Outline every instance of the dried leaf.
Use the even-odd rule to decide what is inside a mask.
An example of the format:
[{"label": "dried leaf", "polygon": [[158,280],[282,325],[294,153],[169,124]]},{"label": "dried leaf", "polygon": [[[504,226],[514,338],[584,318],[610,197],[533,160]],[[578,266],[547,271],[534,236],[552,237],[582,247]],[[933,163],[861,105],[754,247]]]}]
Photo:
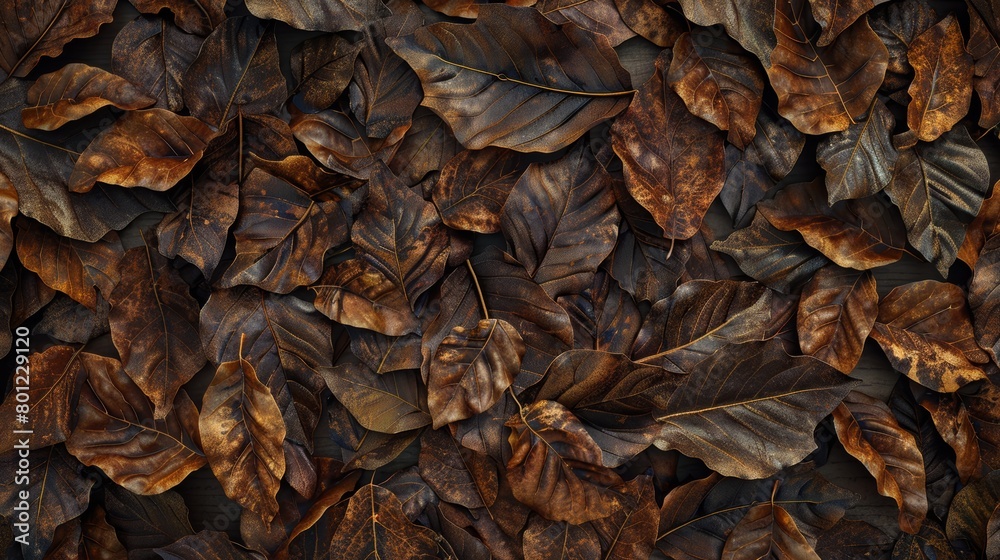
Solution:
[{"label": "dried leaf", "polygon": [[990,519],[1000,500],[1000,472],[994,471],[980,479],[970,484],[957,493],[950,506],[947,518],[946,531],[949,541],[963,541],[975,551],[979,556],[983,556],[986,550],[987,528]]},{"label": "dried leaf", "polygon": [[[388,44],[417,72],[424,90],[423,105],[432,109],[448,123],[464,147],[477,150],[491,145],[523,151],[553,152],[567,146],[595,125],[625,109],[632,91],[630,79],[605,38],[592,36],[575,26],[557,27],[535,10],[523,10],[501,5],[483,5],[474,24],[437,23],[419,29],[411,36],[388,39]],[[512,61],[532,60],[535,64],[514,66]]]},{"label": "dried leaf", "polygon": [[668,50],[656,59],[654,74],[640,89],[629,108],[612,126],[612,144],[623,163],[628,191],[654,218],[663,231],[664,238],[688,239],[696,233],[709,206],[724,184],[724,148],[722,139],[709,124],[691,114],[680,97],[668,88]]},{"label": "dried leaf", "polygon": [[418,465],[421,475],[440,498],[441,500],[470,509],[489,508],[494,505],[499,491],[497,467],[489,457],[461,446],[445,432],[440,430],[430,430],[425,432],[422,438]]},{"label": "dried leaf", "polygon": [[364,486],[350,498],[347,509],[330,545],[329,558],[405,558],[420,560],[438,558],[435,535],[431,530],[411,523],[405,516],[399,499],[390,491],[380,486],[370,484]]},{"label": "dried leaf", "polygon": [[614,0],[591,0],[582,3],[575,0],[539,0],[535,6],[538,11],[554,24],[561,25],[571,23],[590,33],[606,37],[612,46],[617,46],[636,35],[635,31],[628,26],[624,20],[623,12],[619,10]]},{"label": "dried leaf", "polygon": [[249,552],[232,542],[225,533],[206,529],[196,534],[186,536],[168,546],[155,549],[156,553],[165,560],[256,560],[261,557]]},{"label": "dried leaf", "polygon": [[22,120],[27,128],[55,130],[67,122],[81,118],[105,106],[111,105],[124,110],[142,109],[156,102],[130,82],[103,69],[79,63],[71,63],[56,71],[42,76],[29,88],[27,98],[28,106],[22,110]]},{"label": "dried leaf", "polygon": [[519,153],[501,148],[488,147],[482,150],[466,150],[459,153],[445,164],[433,192],[433,201],[445,225],[452,228],[480,233],[498,233],[501,226],[501,213],[512,189],[528,166]]},{"label": "dried leaf", "polygon": [[203,42],[202,38],[182,31],[168,20],[157,16],[140,16],[121,29],[113,42],[111,67],[113,73],[144,89],[146,93],[156,99],[155,107],[178,112],[184,108],[182,85],[185,72],[195,59]]},{"label": "dried leaf", "polygon": [[878,312],[878,296],[875,279],[870,272],[857,273],[830,264],[819,270],[803,289],[797,312],[797,329],[802,352],[826,362],[844,374],[851,374],[861,357],[865,341],[874,325]]},{"label": "dried leaf", "polygon": [[105,496],[105,504],[107,511],[107,520],[130,555],[139,558],[155,558],[153,549],[169,545],[181,538],[195,533],[189,521],[189,512],[181,495],[173,491],[151,496],[139,496],[115,485],[108,485]]},{"label": "dried leaf", "polygon": [[572,524],[565,521],[552,521],[538,515],[533,515],[529,521],[523,536],[524,560],[545,560],[549,559],[570,560],[582,560],[599,557],[601,552],[598,536],[593,528],[589,525]]},{"label": "dried leaf", "polygon": [[298,46],[291,56],[292,73],[295,78],[296,86],[294,91],[297,104],[306,111],[317,112],[327,109],[335,103],[350,81],[355,62],[362,45],[358,43],[352,43],[338,35],[323,35],[308,39]]},{"label": "dried leaf", "polygon": [[343,262],[329,269],[317,283],[310,288],[317,294],[314,303],[317,310],[336,322],[355,327],[368,329],[390,336],[400,336],[419,331],[420,323],[410,308],[405,297],[381,271],[358,257]]},{"label": "dried leaf", "polygon": [[284,22],[297,29],[328,32],[351,30],[356,31],[384,16],[385,6],[380,2],[369,0],[337,0],[319,3],[307,2],[297,2],[292,4],[271,2],[266,0],[248,0],[247,6],[251,13],[262,19],[275,19]]},{"label": "dried leaf", "polygon": [[180,202],[177,211],[164,217],[157,227],[157,244],[162,254],[169,258],[181,257],[199,268],[205,278],[211,278],[222,257],[230,227],[236,222],[239,206],[239,184],[209,180],[191,185],[186,198]]},{"label": "dried leaf", "polygon": [[447,124],[429,109],[418,107],[413,114],[412,124],[401,142],[393,157],[388,163],[389,169],[408,185],[415,185],[429,175],[443,170],[444,166],[462,149]]},{"label": "dried leaf", "polygon": [[1000,41],[997,34],[998,30],[992,29],[987,25],[982,16],[975,7],[970,5],[969,13],[970,23],[970,37],[968,43],[968,50],[974,61],[974,70],[973,87],[978,94],[982,105],[979,123],[982,128],[993,128],[1000,122],[1000,105],[997,100],[998,88],[1000,84]]},{"label": "dried leaf", "polygon": [[431,423],[431,416],[427,410],[426,389],[419,381],[419,376],[412,371],[391,372],[379,375],[362,365],[342,364],[329,368],[321,368],[320,372],[334,395],[351,413],[364,428],[387,434],[396,434],[421,428]]},{"label": "dried leaf", "polygon": [[891,180],[898,153],[893,145],[891,136],[895,122],[892,114],[881,100],[875,97],[871,108],[864,120],[851,125],[845,131],[833,133],[821,140],[817,150],[817,161],[826,172],[825,182],[829,203],[833,205],[842,200],[861,198],[873,195],[887,186]]},{"label": "dried leaf", "polygon": [[134,5],[136,9],[143,13],[156,14],[165,8],[170,10],[173,14],[173,19],[179,27],[188,33],[204,36],[212,32],[226,17],[224,10],[226,4],[225,0],[128,0]]},{"label": "dried leaf", "polygon": [[915,77],[908,90],[911,100],[907,108],[907,124],[920,141],[933,141],[949,130],[968,112],[972,91],[973,59],[965,47],[959,22],[954,16],[949,15],[931,28],[917,36],[909,46],[907,57],[915,72]]},{"label": "dried leaf", "polygon": [[742,45],[744,49],[756,55],[766,67],[770,65],[770,61],[776,42],[774,30],[775,11],[768,3],[752,3],[729,0],[718,2],[703,0],[680,0],[684,15],[695,24],[703,26],[723,25],[727,33]]},{"label": "dried leaf", "polygon": [[971,283],[969,287],[968,303],[972,314],[976,341],[981,348],[986,349],[995,362],[999,360],[1000,350],[1000,316],[997,315],[1000,310],[1000,293],[998,289],[1000,285],[1000,280],[997,276],[1000,256],[1000,237],[994,236],[987,241],[978,258]]},{"label": "dried leaf", "polygon": [[938,17],[929,3],[925,0],[904,0],[882,4],[871,12],[868,18],[873,29],[890,54],[885,79],[881,89],[885,92],[895,94],[910,86],[913,75],[913,69],[908,60],[909,46],[915,38],[938,22]]},{"label": "dried leaf", "polygon": [[793,517],[782,507],[769,502],[752,506],[733,529],[722,552],[722,558],[726,560],[749,559],[761,558],[770,555],[779,558],[793,558],[805,560],[816,560],[820,558],[798,528]]}]

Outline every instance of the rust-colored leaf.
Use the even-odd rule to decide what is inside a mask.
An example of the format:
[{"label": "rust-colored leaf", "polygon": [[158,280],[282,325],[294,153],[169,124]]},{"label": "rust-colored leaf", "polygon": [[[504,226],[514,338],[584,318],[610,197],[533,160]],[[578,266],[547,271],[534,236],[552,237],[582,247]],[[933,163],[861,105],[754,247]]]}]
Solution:
[{"label": "rust-colored leaf", "polygon": [[617,46],[636,35],[635,31],[627,25],[621,10],[617,6],[615,0],[592,0],[582,3],[575,0],[539,0],[535,5],[536,9],[550,21],[558,25],[574,24],[590,33],[606,37],[612,46]]},{"label": "rust-colored leaf", "polygon": [[98,505],[92,508],[88,513],[83,516],[82,525],[82,532],[80,546],[80,557],[85,560],[115,560],[128,554],[117,536],[113,527],[108,523],[104,508]]},{"label": "rust-colored leaf", "polygon": [[170,263],[151,246],[145,245],[126,251],[118,268],[122,279],[109,296],[111,335],[126,372],[154,404],[154,419],[163,420],[169,412],[178,390],[199,371],[206,361],[198,331],[198,303],[190,294],[188,286]]},{"label": "rust-colored leaf", "polygon": [[893,263],[901,258],[905,249],[905,230],[900,216],[892,206],[878,197],[842,201],[830,206],[821,180],[790,185],[778,192],[774,198],[758,203],[758,209],[770,224],[783,231],[798,231],[808,244],[842,267],[865,270]]},{"label": "rust-colored leaf", "polygon": [[201,37],[184,32],[167,19],[156,16],[140,16],[121,29],[113,42],[111,68],[113,73],[144,89],[146,93],[156,99],[155,107],[180,112],[184,106],[182,85],[184,73],[195,59],[203,41]]},{"label": "rust-colored leaf", "polygon": [[28,89],[27,107],[22,110],[22,119],[27,128],[53,130],[72,120],[77,120],[105,106],[111,105],[124,110],[140,109],[153,104],[155,100],[127,80],[100,68],[72,62],[57,71],[42,76]]},{"label": "rust-colored leaf", "polygon": [[[654,444],[662,450],[676,449],[686,455],[701,459],[712,469],[724,475],[745,478],[764,478],[800,461],[817,446],[812,433],[816,425],[840,403],[855,383],[824,363],[808,356],[796,357],[787,355],[778,339],[768,341],[729,345],[717,351],[691,372],[671,395],[665,407],[654,416],[663,426]],[[770,436],[781,432],[780,440]]]},{"label": "rust-colored leaf", "polygon": [[818,271],[814,277],[804,286],[798,308],[796,325],[802,352],[824,361],[845,374],[850,374],[858,363],[861,357],[865,341],[874,325],[878,312],[878,296],[875,279],[870,272],[857,273],[829,264]]},{"label": "rust-colored leaf", "polygon": [[973,58],[966,49],[959,22],[952,14],[915,38],[909,47],[907,57],[915,72],[915,76],[908,90],[911,100],[907,108],[907,124],[920,141],[933,141],[952,128],[968,111],[972,92]]},{"label": "rust-colored leaf", "polygon": [[237,182],[227,183],[211,180],[191,185],[186,197],[179,204],[178,210],[164,217],[157,227],[157,244],[161,253],[170,258],[181,257],[198,267],[206,278],[211,278],[222,256],[229,230],[236,220],[239,207],[239,186]]},{"label": "rust-colored leaf", "polygon": [[919,403],[929,414],[937,431],[955,453],[955,468],[964,484],[971,480],[978,479],[981,473],[982,463],[978,437],[968,410],[960,398],[955,395],[926,392]]},{"label": "rust-colored leaf", "polygon": [[153,405],[126,373],[118,360],[84,353],[81,360],[88,375],[79,398],[78,420],[66,444],[68,451],[86,465],[99,467],[116,483],[138,494],[159,494],[177,485],[189,474],[207,463],[199,447],[196,418],[199,412],[184,390],[178,392],[170,412],[163,420],[153,420]]},{"label": "rust-colored leaf", "polygon": [[992,187],[990,196],[984,200],[979,212],[966,229],[965,238],[959,249],[957,258],[966,263],[974,271],[981,252],[989,239],[1000,232],[1000,189],[996,188],[999,182]]},{"label": "rust-colored leaf", "polygon": [[860,19],[840,33],[830,44],[823,46],[816,39],[817,25],[813,10],[805,0],[777,0],[775,8],[774,28],[778,43],[771,55],[770,65],[765,65],[771,84],[778,95],[779,102],[778,111],[801,131],[808,134],[819,134],[845,130],[866,112],[884,77],[889,57],[886,48],[872,30],[866,19]]},{"label": "rust-colored leaf", "polygon": [[729,130],[728,138],[731,143],[742,149],[749,145],[756,133],[755,124],[763,96],[764,75],[756,61],[735,42],[726,36],[710,29],[699,29],[681,35],[673,46],[673,56],[666,77],[668,83],[683,100],[692,113],[714,124],[721,130]]},{"label": "rust-colored leaf", "polygon": [[199,419],[199,428],[205,453],[212,469],[229,498],[258,514],[265,520],[270,520],[279,511],[275,497],[286,466],[282,445],[285,435],[282,414],[269,389],[259,381],[255,369],[240,353],[239,359],[220,364],[212,382],[206,390]]},{"label": "rust-colored leaf", "polygon": [[778,558],[793,558],[803,560],[819,560],[820,558],[801,532],[792,516],[782,507],[769,502],[752,506],[733,529],[723,549],[722,556],[723,560],[740,560],[755,559],[770,556]]},{"label": "rust-colored leaf", "polygon": [[438,557],[434,531],[414,524],[405,516],[401,502],[392,492],[380,486],[369,484],[364,486],[350,498],[342,521],[333,536],[328,554],[328,558],[406,558],[416,560],[430,560]]},{"label": "rust-colored leaf", "polygon": [[834,424],[840,441],[848,452],[864,464],[867,470],[875,477],[879,493],[894,499],[899,509],[899,524],[901,529],[914,535],[918,532],[927,512],[927,500],[923,457],[913,435],[903,429],[894,418],[889,408],[883,402],[853,390],[833,412]]},{"label": "rust-colored leaf", "polygon": [[435,429],[450,423],[466,419],[490,408],[513,381],[520,369],[520,365],[525,349],[522,339],[512,325],[503,320],[484,319],[471,329],[457,326],[452,329],[451,334],[441,341],[431,362],[428,383],[428,405]]},{"label": "rust-colored leaf", "polygon": [[[17,349],[13,376],[26,376],[30,384],[27,392],[31,424],[29,428],[37,432],[29,439],[29,448],[38,449],[65,441],[70,435],[74,424],[79,393],[86,377],[80,357],[81,349],[60,345],[51,347],[44,351],[29,354]],[[13,452],[20,436],[13,433],[22,423],[16,422],[18,411],[17,390],[7,394],[0,408],[0,418],[13,428],[0,437],[0,453]]]},{"label": "rust-colored leaf", "polygon": [[[489,4],[480,7],[478,19],[472,24],[438,23],[420,28],[412,35],[388,40],[389,45],[417,72],[424,90],[423,105],[432,109],[449,124],[464,147],[477,150],[491,145],[523,151],[553,152],[567,146],[596,124],[624,110],[631,94],[631,81],[605,37],[591,35],[575,26],[556,27],[537,11]],[[532,60],[533,64],[520,64],[520,60]]]},{"label": "rust-colored leaf", "polygon": [[174,20],[179,27],[188,33],[204,36],[212,32],[226,17],[224,10],[226,4],[225,0],[129,0],[141,13],[156,14],[165,8],[171,12]]},{"label": "rust-colored leaf", "polygon": [[445,164],[433,191],[433,201],[445,225],[452,228],[482,233],[495,233],[500,231],[500,216],[505,203],[514,185],[524,172],[528,165],[517,152],[500,148],[489,147],[482,150],[466,150],[459,153]]},{"label": "rust-colored leaf", "polygon": [[431,416],[427,410],[426,389],[419,381],[419,375],[412,371],[401,371],[377,374],[365,366],[353,364],[342,364],[329,368],[321,368],[320,372],[334,395],[363,427],[380,433],[395,434],[417,429],[431,424]]},{"label": "rust-colored leaf", "polygon": [[[938,17],[928,1],[924,0],[903,0],[881,4],[869,14],[868,19],[874,31],[889,52],[889,58],[886,75],[882,87],[883,92],[890,94],[897,100],[906,95],[904,91],[910,84],[913,77],[913,69],[908,60],[909,46],[915,38],[938,22]],[[908,100],[904,98],[902,101],[904,105]]]},{"label": "rust-colored leaf", "polygon": [[966,305],[964,290],[953,284],[926,280],[897,287],[880,301],[878,315],[871,336],[881,346],[895,369],[928,388],[941,392],[953,392],[969,382],[985,378],[985,373],[975,364],[984,363],[990,358],[976,345],[970,314]]},{"label": "rust-colored leaf", "polygon": [[667,238],[688,239],[696,233],[709,206],[724,184],[724,148],[722,139],[712,126],[691,114],[681,98],[668,87],[668,51],[656,58],[654,74],[640,89],[629,108],[612,126],[612,144],[623,163],[628,191],[654,218]]},{"label": "rust-colored leaf", "polygon": [[507,422],[512,431],[509,437],[512,456],[505,467],[515,498],[548,519],[578,524],[609,515],[619,502],[619,497],[609,488],[621,483],[621,478],[611,470],[601,465],[601,450],[574,415],[561,404],[551,401],[540,400],[524,407]]},{"label": "rust-colored leaf", "polygon": [[404,135],[405,129],[400,129],[386,138],[378,139],[369,138],[364,131],[364,125],[356,120],[351,114],[335,106],[329,109],[315,114],[302,113],[293,107],[293,115],[290,125],[294,135],[320,163],[331,170],[361,179],[367,180],[376,171],[378,161],[390,161],[395,154]]},{"label": "rust-colored leaf", "polygon": [[143,187],[157,191],[168,190],[192,170],[204,153],[207,143],[214,135],[213,129],[197,118],[180,116],[166,110],[154,109],[130,111],[95,138],[79,158],[69,179],[69,188],[74,192],[88,192],[99,182],[126,187]]},{"label": "rust-colored leaf", "polygon": [[420,323],[410,308],[405,297],[385,275],[376,268],[358,257],[343,262],[329,269],[317,283],[310,288],[317,294],[314,303],[317,310],[335,321],[351,326],[368,329],[390,336],[400,336],[415,332],[419,329]]},{"label": "rust-colored leaf", "polygon": [[673,16],[665,7],[670,3],[666,0],[614,0],[623,21],[634,31],[639,35],[660,47],[671,47],[686,29],[682,25],[681,18]]},{"label": "rust-colored leaf", "polygon": [[652,553],[659,519],[658,507],[651,476],[640,475],[620,488],[626,499],[622,501],[622,507],[618,508],[608,517],[592,521],[591,524],[597,532],[601,542],[601,547],[607,560],[625,560],[648,557]]},{"label": "rust-colored leaf", "polygon": [[532,515],[524,531],[523,540],[523,551],[525,560],[546,560],[550,559],[569,560],[581,560],[600,557],[601,549],[598,536],[593,528],[588,524],[574,524],[563,521],[553,521],[539,515]]}]

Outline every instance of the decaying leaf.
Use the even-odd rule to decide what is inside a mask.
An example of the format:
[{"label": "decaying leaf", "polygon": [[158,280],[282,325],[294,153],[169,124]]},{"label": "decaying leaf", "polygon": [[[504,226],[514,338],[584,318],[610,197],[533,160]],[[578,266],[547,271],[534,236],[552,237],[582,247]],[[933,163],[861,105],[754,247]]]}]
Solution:
[{"label": "decaying leaf", "polygon": [[127,80],[102,69],[74,62],[57,71],[43,76],[36,81],[29,90],[27,100],[29,107],[22,110],[22,119],[26,127],[45,130],[53,130],[72,120],[76,120],[94,112],[104,106],[111,105],[124,110],[140,109],[153,104],[155,100]]},{"label": "decaying leaf", "polygon": [[912,100],[907,108],[907,124],[920,141],[933,141],[952,128],[968,111],[972,90],[973,58],[966,49],[958,20],[950,14],[939,23],[917,36],[909,46],[907,57],[916,74],[908,92]]},{"label": "decaying leaf", "polygon": [[797,312],[797,328],[802,352],[826,362],[845,374],[850,374],[858,363],[861,357],[865,341],[874,325],[878,312],[878,296],[875,279],[869,272],[850,271],[834,265],[829,265],[819,270],[803,289]]}]

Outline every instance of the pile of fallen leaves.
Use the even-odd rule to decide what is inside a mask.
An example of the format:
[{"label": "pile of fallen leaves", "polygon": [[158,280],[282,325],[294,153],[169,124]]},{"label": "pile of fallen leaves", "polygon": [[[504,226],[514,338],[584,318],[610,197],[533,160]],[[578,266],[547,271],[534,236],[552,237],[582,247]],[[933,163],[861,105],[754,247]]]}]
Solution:
[{"label": "pile of fallen leaves", "polygon": [[[512,0],[507,4],[462,0],[127,0],[4,0],[0,15],[0,343],[9,377],[0,416],[0,480],[1,545],[10,558],[328,558],[335,559],[936,558],[1000,555],[1000,390],[993,383],[1000,346],[1000,195],[991,195],[1000,108],[1000,10],[994,2],[779,0]],[[847,452],[899,516],[859,515],[856,496],[820,475],[831,451]],[[185,480],[197,470],[220,489],[218,523],[191,526]],[[852,377],[867,341],[899,374],[889,398]],[[923,280],[878,287],[876,275],[908,267],[927,271]],[[100,68],[80,61],[100,44],[111,47]]]}]

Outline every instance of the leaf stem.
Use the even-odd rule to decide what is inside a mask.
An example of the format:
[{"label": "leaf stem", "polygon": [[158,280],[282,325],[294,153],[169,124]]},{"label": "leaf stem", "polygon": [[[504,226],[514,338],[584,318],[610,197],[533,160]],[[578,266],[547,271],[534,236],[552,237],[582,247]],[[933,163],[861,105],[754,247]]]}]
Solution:
[{"label": "leaf stem", "polygon": [[476,274],[470,261],[466,260],[465,262],[470,274],[477,294],[484,319],[488,320],[490,319],[483,293]]}]

